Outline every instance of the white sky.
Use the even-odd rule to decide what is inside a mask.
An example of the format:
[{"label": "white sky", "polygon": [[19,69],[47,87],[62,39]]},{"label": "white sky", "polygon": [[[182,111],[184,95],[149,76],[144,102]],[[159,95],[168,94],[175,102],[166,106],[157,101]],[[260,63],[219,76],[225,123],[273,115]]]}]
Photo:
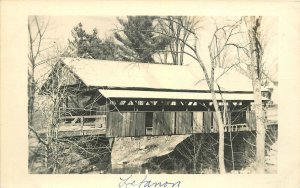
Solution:
[{"label": "white sky", "polygon": [[[118,24],[116,17],[100,16],[53,16],[49,18],[50,20],[48,29],[46,35],[47,39],[52,42],[55,42],[61,47],[67,46],[68,42],[68,39],[71,39],[71,30],[80,22],[82,23],[83,27],[87,32],[91,32],[95,27],[98,31],[99,38],[104,38],[111,35],[116,28]],[[211,41],[212,35],[216,27],[216,23],[221,25],[228,20],[236,20],[241,17],[233,17],[229,18],[225,17],[205,17],[205,19],[199,23],[202,28],[198,32],[199,42],[199,46],[198,50],[200,55],[204,62],[209,63],[210,57],[209,59],[208,46],[209,42]],[[274,64],[277,64],[278,59],[277,58],[278,42],[277,38],[278,32],[277,24],[278,20],[272,17],[268,17],[264,19],[264,36],[266,34],[267,44],[264,55],[272,74],[274,74],[275,67]],[[185,64],[197,64],[191,57],[186,56],[184,60]]]},{"label": "white sky", "polygon": [[54,41],[63,46],[68,44],[68,39],[71,39],[71,31],[80,21],[83,25],[83,28],[88,32],[92,32],[93,28],[97,28],[99,35],[100,39],[105,37],[105,35],[109,35],[113,32],[111,31],[116,28],[115,26],[118,22],[115,17],[109,17],[105,16],[101,17],[97,16],[98,17],[76,16],[57,16],[53,17],[50,17],[49,27],[47,31],[47,37],[51,37]]}]

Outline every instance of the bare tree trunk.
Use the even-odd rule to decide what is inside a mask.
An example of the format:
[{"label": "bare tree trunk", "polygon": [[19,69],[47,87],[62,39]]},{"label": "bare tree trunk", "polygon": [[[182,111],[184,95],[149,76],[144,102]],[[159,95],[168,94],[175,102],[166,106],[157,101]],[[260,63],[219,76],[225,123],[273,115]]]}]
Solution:
[{"label": "bare tree trunk", "polygon": [[233,145],[232,132],[231,127],[231,123],[232,122],[228,121],[228,110],[226,102],[223,98],[222,96],[223,105],[224,109],[223,107],[223,119],[224,125],[228,125],[229,136],[230,142],[231,153],[232,165],[232,169],[235,170],[235,161],[234,154]]},{"label": "bare tree trunk", "polygon": [[211,92],[213,101],[213,103],[216,113],[217,121],[219,132],[219,145],[218,152],[219,168],[220,174],[224,174],[226,173],[224,159],[224,125],[222,120],[222,116],[220,111],[218,105],[215,93],[213,89]]},{"label": "bare tree trunk", "polygon": [[[235,170],[235,160],[233,146],[233,141],[231,127],[229,127],[229,132],[230,130],[229,134],[230,144],[231,151],[232,165],[232,169]],[[229,126],[231,126],[230,124]]]},{"label": "bare tree trunk", "polygon": [[[257,172],[262,173],[264,173],[265,159],[265,128],[263,118],[264,120],[262,106],[260,105],[256,107],[255,114],[256,118],[258,118],[257,123],[257,132],[256,143],[257,147],[256,152],[257,170]],[[259,97],[255,96],[256,100],[260,100],[258,99],[262,97],[261,96]]]},{"label": "bare tree trunk", "polygon": [[207,70],[200,57],[198,53],[197,52],[196,43],[197,41],[195,39],[195,54],[197,59],[204,74],[206,81],[207,84],[210,90],[210,92],[212,96],[212,100],[214,108],[215,108],[217,120],[217,123],[219,131],[219,141],[218,156],[219,168],[220,174],[224,174],[226,173],[224,159],[224,124],[223,124],[221,112],[220,113],[218,104],[214,87],[215,80],[214,77],[214,71],[215,65],[216,64],[212,63],[211,72],[211,78],[209,78]]},{"label": "bare tree trunk", "polygon": [[28,125],[29,125],[33,127],[34,127],[34,120],[33,122],[34,116],[34,110],[35,94],[35,90],[34,77],[32,74],[32,78],[29,79],[28,96],[29,100],[28,101]]},{"label": "bare tree trunk", "polygon": [[43,50],[41,49],[41,45],[44,38],[44,35],[47,29],[48,25],[48,23],[45,25],[41,25],[38,20],[38,19],[35,15],[33,18],[29,18],[28,21],[27,27],[29,36],[29,51],[28,56],[29,60],[28,79],[28,125],[32,127],[35,127],[33,126],[34,120],[33,122],[34,116],[34,108],[35,98],[36,88],[35,69],[37,65],[38,65],[37,60],[41,54],[40,54]]},{"label": "bare tree trunk", "polygon": [[257,173],[264,173],[265,159],[264,160],[265,154],[265,123],[263,110],[261,90],[261,70],[262,52],[262,48],[260,42],[260,38],[261,30],[260,26],[262,17],[254,18],[256,17],[245,17],[244,20],[248,28],[248,34],[250,43],[250,47],[251,55],[250,53],[251,62],[249,67],[251,76],[254,95],[254,101],[253,108],[255,112],[256,124],[256,162],[257,164],[256,169]]},{"label": "bare tree trunk", "polygon": [[[179,64],[182,65],[183,65],[183,57],[184,53],[180,53],[180,60]],[[184,46],[182,43],[180,48],[181,50],[181,52],[184,52]]]},{"label": "bare tree trunk", "polygon": [[256,123],[256,162],[257,164],[256,169],[258,173],[264,173],[265,159],[265,133],[264,116],[262,103],[261,88],[260,81],[254,76],[256,75],[252,73],[252,79],[254,95],[254,103],[253,105],[255,113]]},{"label": "bare tree trunk", "polygon": [[[198,62],[204,74],[206,82],[210,90],[212,96],[212,100],[216,113],[216,117],[219,130],[219,155],[218,153],[219,169],[220,173],[222,174],[226,173],[225,167],[224,156],[224,124],[222,120],[222,115],[219,108],[214,88],[215,80],[214,75],[216,64],[217,59],[223,51],[225,47],[229,45],[228,42],[235,32],[232,31],[236,29],[238,22],[231,26],[227,26],[231,29],[224,31],[224,27],[220,28],[217,28],[213,36],[209,49],[211,60],[211,78],[209,77],[206,65],[202,60],[198,52],[197,48],[198,44],[197,45],[198,38],[195,32],[195,27],[198,22],[192,18],[189,20],[174,20],[170,18],[167,18],[168,23],[169,27],[169,32],[164,32],[156,31],[156,33],[164,35],[169,37],[174,40],[170,45],[170,49],[174,64],[182,63],[183,59],[183,54],[187,55],[191,57]],[[228,32],[228,34],[225,38],[225,44],[221,47],[217,46],[218,49],[213,52],[212,48],[213,48],[212,44],[218,43],[219,41],[216,34],[218,31]],[[180,33],[178,36],[178,30],[176,33],[173,25],[174,23],[181,26],[179,27],[183,32],[183,38],[180,38]],[[194,36],[194,45],[188,43],[188,38],[190,34]],[[191,53],[185,50],[184,47],[186,47],[192,51]],[[178,53],[182,54],[178,57]],[[180,47],[180,53],[178,51]]]},{"label": "bare tree trunk", "polygon": [[[29,24],[28,22],[28,27],[30,47],[30,51],[28,55],[30,63],[30,67],[31,66],[28,71],[28,125],[31,125],[29,126],[34,127],[33,122],[34,113],[33,112],[34,108],[35,92],[35,72],[34,74],[35,68],[35,61],[33,49],[33,45],[34,45],[32,36],[30,22]],[[27,21],[29,22],[29,20]]]}]

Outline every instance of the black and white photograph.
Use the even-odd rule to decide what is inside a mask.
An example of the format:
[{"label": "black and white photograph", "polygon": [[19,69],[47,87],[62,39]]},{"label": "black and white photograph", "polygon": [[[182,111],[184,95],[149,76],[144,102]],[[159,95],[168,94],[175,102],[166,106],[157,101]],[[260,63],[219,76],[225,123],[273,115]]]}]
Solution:
[{"label": "black and white photograph", "polygon": [[45,174],[91,173],[144,174],[224,174],[277,173],[277,140],[278,130],[277,111],[278,63],[277,42],[277,17],[251,16],[227,17],[175,16],[124,16],[102,17],[62,17],[30,16],[28,20],[29,45],[28,88],[28,107],[29,151],[28,168],[30,173]]},{"label": "black and white photograph", "polygon": [[194,188],[300,188],[300,118],[299,114],[300,42],[299,2],[263,1],[244,2],[230,1],[123,1],[92,0],[84,1],[12,1],[2,0],[0,4],[0,92],[0,187],[11,188],[68,188]]}]

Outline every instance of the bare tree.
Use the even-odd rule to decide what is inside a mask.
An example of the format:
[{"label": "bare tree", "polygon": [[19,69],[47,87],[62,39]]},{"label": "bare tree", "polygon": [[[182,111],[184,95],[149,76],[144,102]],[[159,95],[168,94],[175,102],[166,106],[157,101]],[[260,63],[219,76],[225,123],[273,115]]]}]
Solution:
[{"label": "bare tree", "polygon": [[36,86],[35,71],[37,66],[41,63],[40,58],[41,54],[45,49],[43,45],[45,32],[46,32],[48,27],[49,21],[42,21],[36,16],[32,17],[29,17],[28,20],[29,45],[29,51],[28,56],[29,60],[28,79],[28,122],[30,126],[33,126],[34,106],[35,100]]},{"label": "bare tree", "polygon": [[[193,30],[198,29],[197,26],[199,24],[200,20],[195,17],[179,16],[169,16],[165,17],[161,17],[158,21],[158,30],[160,30],[165,35],[172,36],[172,38],[169,44],[166,48],[164,59],[164,63],[167,63],[168,54],[170,53],[172,58],[172,63],[176,65],[183,65],[183,61],[185,46],[185,44],[188,40],[191,34],[188,30]],[[184,29],[182,26],[183,24],[185,27]]]},{"label": "bare tree", "polygon": [[[109,153],[110,148],[105,145],[101,146],[87,147],[91,139],[89,137],[76,141],[70,139],[58,137],[60,118],[60,107],[64,106],[64,101],[67,96],[73,96],[77,94],[77,88],[71,88],[64,87],[67,83],[72,82],[73,78],[69,71],[63,68],[60,62],[60,56],[64,53],[64,49],[60,49],[53,41],[49,40],[45,37],[49,24],[49,19],[44,17],[32,16],[28,18],[29,48],[28,56],[29,60],[28,71],[28,113],[29,145],[29,168],[34,168],[36,164],[41,162],[45,167],[45,170],[40,170],[44,173],[58,173],[61,168],[67,169],[70,164],[72,164],[65,160],[71,157],[71,152],[73,151],[79,153],[84,156],[82,160],[87,160],[91,158],[101,158],[105,155],[111,154]],[[47,70],[49,70],[42,74],[40,72],[39,66]],[[41,88],[41,84],[45,82],[45,87]],[[46,81],[50,77],[52,81]],[[100,151],[99,148],[105,149]],[[43,98],[42,96],[38,94],[43,94]]]},{"label": "bare tree", "polygon": [[265,118],[263,110],[262,99],[261,89],[262,75],[262,65],[263,49],[261,43],[261,26],[262,18],[261,16],[257,17],[252,16],[250,17],[244,17],[243,19],[246,25],[248,31],[249,43],[249,51],[248,55],[250,60],[249,68],[249,72],[251,77],[254,95],[254,102],[253,107],[255,112],[256,124],[256,133],[257,131],[256,140],[256,161],[257,165],[256,168],[258,173],[263,173],[265,165],[265,131],[266,133],[265,124]]},{"label": "bare tree", "polygon": [[204,75],[204,78],[207,84],[212,97],[213,106],[216,112],[216,121],[218,126],[219,134],[219,147],[218,154],[219,166],[219,170],[221,174],[225,173],[224,154],[224,123],[222,119],[221,109],[218,104],[217,96],[215,85],[217,84],[216,80],[220,77],[215,78],[215,69],[216,69],[221,56],[225,53],[227,48],[231,47],[240,48],[240,46],[235,44],[230,41],[235,35],[239,34],[239,27],[241,20],[235,22],[221,27],[216,27],[214,32],[210,43],[208,49],[210,56],[210,62],[204,62],[202,58],[199,53],[198,46],[199,42],[199,38],[196,32],[197,28],[195,27],[190,27],[186,25],[185,26],[183,22],[179,22],[169,19],[170,22],[171,20],[174,24],[178,24],[182,30],[189,33],[189,36],[192,36],[193,42],[188,41],[183,39],[183,38],[159,31],[154,31],[160,34],[170,37],[171,39],[178,40],[185,46],[184,50],[176,53],[182,53],[194,59],[200,66]]},{"label": "bare tree", "polygon": [[[236,46],[238,56],[236,57],[238,61],[244,63],[235,64],[235,66],[238,70],[251,79],[254,96],[254,102],[252,108],[255,114],[256,128],[256,169],[257,173],[264,173],[265,165],[265,153],[266,135],[269,136],[266,133],[266,118],[263,105],[262,98],[262,85],[265,84],[266,80],[270,80],[266,69],[264,55],[264,50],[266,46],[266,38],[264,38],[263,30],[262,25],[263,17],[248,16],[250,17],[243,17],[242,20],[246,27],[246,40],[243,45],[240,44],[236,41],[230,45]],[[241,67],[246,64],[246,67]],[[240,34],[243,35],[243,33]]]},{"label": "bare tree", "polygon": [[215,139],[214,136],[207,134],[193,134],[190,136],[178,145],[175,150],[176,151],[189,163],[186,165],[191,165],[193,173],[197,173],[214,172],[218,171],[217,167],[218,165],[218,153],[216,150],[216,145],[218,144],[218,140]]},{"label": "bare tree", "polygon": [[[36,103],[36,97],[38,90],[38,78],[35,77],[37,67],[45,63],[47,63],[50,58],[44,58],[43,53],[48,53],[49,49],[53,48],[53,44],[45,43],[45,34],[48,28],[49,23],[49,19],[45,19],[37,16],[33,16],[28,18],[28,22],[29,44],[29,51],[28,56],[29,60],[28,79],[28,128],[30,132],[34,134],[34,135],[38,140],[38,142],[44,145],[47,151],[50,150],[51,143],[49,138],[45,139],[39,134],[35,125],[34,126],[35,120],[34,122],[35,109],[37,108]],[[49,132],[54,131],[51,129],[49,129]],[[48,155],[46,155],[46,159],[48,159]],[[44,112],[46,111],[41,111]]]},{"label": "bare tree", "polygon": [[[81,86],[73,87],[68,87],[68,85],[74,83],[76,80],[74,76],[70,71],[61,61],[59,56],[46,64],[51,67],[50,69],[50,73],[46,75],[46,80],[42,80],[44,84],[38,89],[38,93],[43,95],[43,100],[39,100],[36,105],[44,120],[43,122],[38,122],[43,124],[43,128],[41,130],[37,130],[33,127],[29,127],[31,131],[41,145],[36,155],[44,157],[43,163],[45,167],[44,173],[74,173],[75,165],[78,167],[84,167],[79,171],[75,171],[78,173],[88,171],[91,166],[89,166],[89,160],[102,160],[111,155],[111,147],[106,139],[101,139],[104,141],[99,141],[100,137],[94,136],[85,136],[81,138],[63,137],[59,136],[62,120],[61,115],[66,103],[66,99],[75,98],[81,93]],[[35,161],[30,162],[34,163]]]}]

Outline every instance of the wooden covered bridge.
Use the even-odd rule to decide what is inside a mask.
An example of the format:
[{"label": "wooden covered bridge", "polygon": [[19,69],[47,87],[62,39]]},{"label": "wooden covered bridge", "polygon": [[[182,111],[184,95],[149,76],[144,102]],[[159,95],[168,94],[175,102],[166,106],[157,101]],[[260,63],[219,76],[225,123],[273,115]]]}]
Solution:
[{"label": "wooden covered bridge", "polygon": [[[200,133],[217,133],[219,128],[216,124],[215,115],[210,93],[200,67],[194,66],[185,66],[158,64],[150,64],[74,58],[66,58],[60,60],[54,67],[47,80],[42,87],[43,94],[47,95],[47,92],[51,92],[51,88],[60,87],[62,101],[59,111],[60,117],[59,136],[98,135],[109,137],[130,137],[150,135],[166,135]],[[232,69],[227,72],[217,70],[217,75],[219,75],[218,84],[222,94],[218,93],[217,98],[222,109],[224,109],[224,101],[227,109],[225,131],[250,131],[255,130],[255,117],[251,107],[253,96],[251,80]],[[264,103],[268,101],[267,97],[263,99]]]}]

